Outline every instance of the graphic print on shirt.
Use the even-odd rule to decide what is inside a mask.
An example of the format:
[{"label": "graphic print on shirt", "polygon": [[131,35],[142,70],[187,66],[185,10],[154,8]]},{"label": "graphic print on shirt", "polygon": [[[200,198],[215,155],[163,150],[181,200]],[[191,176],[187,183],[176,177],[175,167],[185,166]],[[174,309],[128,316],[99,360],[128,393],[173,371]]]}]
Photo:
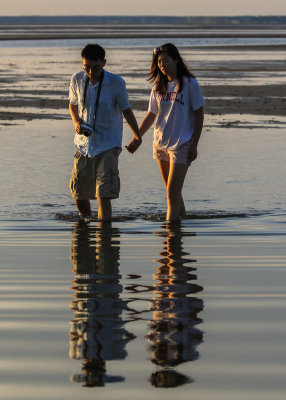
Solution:
[{"label": "graphic print on shirt", "polygon": [[171,102],[175,101],[183,105],[184,105],[183,93],[178,93],[175,91],[169,91],[164,94],[158,94],[158,98],[159,102],[164,102],[173,101]]}]

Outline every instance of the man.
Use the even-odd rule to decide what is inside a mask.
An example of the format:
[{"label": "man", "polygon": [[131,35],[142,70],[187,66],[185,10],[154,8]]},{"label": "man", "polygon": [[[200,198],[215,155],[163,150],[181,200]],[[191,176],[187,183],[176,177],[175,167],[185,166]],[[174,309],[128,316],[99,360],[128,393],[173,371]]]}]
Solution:
[{"label": "man", "polygon": [[88,44],[82,51],[83,70],[73,75],[70,83],[69,108],[76,132],[74,141],[76,148],[70,188],[80,216],[90,217],[91,213],[90,199],[98,198],[98,219],[104,221],[111,220],[112,213],[111,200],[119,197],[120,184],[118,168],[118,157],[121,151],[123,123],[122,118],[122,113],[134,135],[135,140],[141,141],[138,126],[129,102],[124,80],[120,76],[110,73],[104,69],[106,62],[104,49],[97,44]]}]

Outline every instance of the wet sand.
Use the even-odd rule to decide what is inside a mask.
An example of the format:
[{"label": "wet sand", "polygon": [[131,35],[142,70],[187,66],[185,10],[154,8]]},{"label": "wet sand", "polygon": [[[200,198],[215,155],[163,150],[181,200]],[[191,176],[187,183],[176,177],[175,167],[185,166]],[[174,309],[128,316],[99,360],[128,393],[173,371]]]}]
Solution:
[{"label": "wet sand", "polygon": [[[279,85],[231,86],[221,85],[211,86],[201,86],[207,102],[205,109],[206,114],[218,115],[225,114],[243,114],[284,116],[286,103],[285,94],[285,85]],[[0,106],[8,109],[12,107],[17,109],[17,111],[1,111],[0,116],[1,120],[36,119],[47,119],[69,118],[66,111],[68,107],[68,99],[53,98],[53,95],[58,96],[66,96],[67,92],[62,92],[55,90],[55,92],[34,90],[20,92],[12,89],[10,92],[11,98],[7,98],[4,90],[0,92]],[[129,90],[132,106],[135,111],[145,111],[148,107],[148,100],[140,100],[132,99],[133,92],[136,96],[146,96],[146,90]],[[19,111],[23,108],[30,108],[50,110],[50,113]],[[51,110],[60,110],[54,115]],[[142,82],[145,77],[142,76]],[[21,99],[18,97],[21,93]],[[148,95],[150,90],[147,90]]]},{"label": "wet sand", "polygon": [[[200,82],[206,101],[205,113],[209,115],[220,115],[237,114],[238,121],[241,115],[284,116],[286,102],[285,97],[286,73],[285,51],[269,46],[260,46],[251,50],[240,46],[232,46],[222,49],[214,47],[203,48],[183,48],[183,54],[186,61]],[[50,48],[48,55],[43,48],[37,49],[30,48],[28,53],[19,48],[17,60],[12,56],[15,49],[1,48],[0,104],[1,108],[0,119],[0,125],[16,120],[49,119],[69,118],[68,109],[68,83],[73,72],[81,69],[80,61],[77,48],[73,50]],[[131,104],[135,111],[147,111],[150,86],[147,80],[152,49],[110,48],[107,53],[107,70],[121,74],[126,81]],[[135,67],[133,60],[133,56],[138,60]]]}]

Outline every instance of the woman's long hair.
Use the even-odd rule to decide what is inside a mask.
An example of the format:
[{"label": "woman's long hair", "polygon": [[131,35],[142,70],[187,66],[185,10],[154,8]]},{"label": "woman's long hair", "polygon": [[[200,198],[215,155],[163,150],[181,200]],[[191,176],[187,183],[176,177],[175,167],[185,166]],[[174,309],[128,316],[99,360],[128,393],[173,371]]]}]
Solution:
[{"label": "woman's long hair", "polygon": [[160,94],[165,94],[167,89],[168,81],[167,76],[163,74],[160,70],[158,66],[158,59],[159,55],[163,53],[166,54],[173,59],[177,61],[177,68],[178,90],[178,94],[182,90],[183,86],[183,76],[191,77],[195,77],[188,69],[183,60],[176,46],[171,43],[167,43],[159,47],[156,47],[153,52],[153,57],[152,61],[148,80],[153,84],[156,92]]}]

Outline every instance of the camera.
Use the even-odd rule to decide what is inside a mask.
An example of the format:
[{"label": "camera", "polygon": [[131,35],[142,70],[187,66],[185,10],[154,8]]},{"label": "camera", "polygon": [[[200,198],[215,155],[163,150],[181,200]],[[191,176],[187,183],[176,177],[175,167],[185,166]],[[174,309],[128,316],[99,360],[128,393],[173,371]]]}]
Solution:
[{"label": "camera", "polygon": [[93,132],[92,128],[91,128],[86,125],[82,124],[81,127],[81,132],[84,136],[89,137]]}]

